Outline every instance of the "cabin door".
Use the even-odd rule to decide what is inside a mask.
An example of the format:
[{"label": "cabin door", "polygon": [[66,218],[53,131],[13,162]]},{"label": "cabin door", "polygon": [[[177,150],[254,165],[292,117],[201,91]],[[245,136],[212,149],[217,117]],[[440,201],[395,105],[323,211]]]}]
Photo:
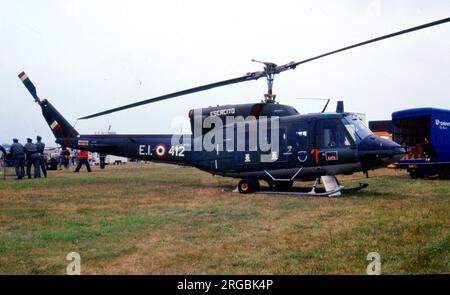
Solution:
[{"label": "cabin door", "polygon": [[314,159],[315,155],[311,153],[311,149],[313,138],[314,130],[313,126],[312,121],[300,121],[302,122],[297,122],[291,126],[289,134],[290,138],[289,142],[288,149],[291,150],[290,155],[290,162],[295,163],[299,166],[306,167],[314,166],[315,164]]},{"label": "cabin door", "polygon": [[358,161],[357,154],[357,146],[346,130],[341,121],[337,119],[322,119],[316,122],[316,148],[318,151],[318,157],[314,160],[318,161],[321,166],[344,164],[349,164]]}]

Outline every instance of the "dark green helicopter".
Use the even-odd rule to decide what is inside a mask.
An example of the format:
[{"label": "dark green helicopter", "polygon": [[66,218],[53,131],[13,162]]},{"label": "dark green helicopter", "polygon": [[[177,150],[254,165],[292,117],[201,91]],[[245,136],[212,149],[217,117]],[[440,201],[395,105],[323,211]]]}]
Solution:
[{"label": "dark green helicopter", "polygon": [[[325,113],[326,105],[321,113],[300,115],[293,107],[276,103],[272,88],[275,75],[311,61],[346,50],[414,31],[449,22],[450,17],[429,23],[372,39],[323,54],[298,62],[293,62],[279,66],[273,63],[264,62],[264,70],[250,73],[240,77],[201,86],[145,100],[87,116],[80,119],[87,119],[123,110],[142,105],[223,86],[266,77],[268,86],[268,91],[263,102],[212,107],[189,111],[192,133],[188,135],[163,134],[159,135],[81,135],[74,128],[52,105],[48,100],[39,98],[34,85],[23,71],[19,77],[41,108],[44,117],[56,138],[56,143],[66,147],[144,160],[192,166],[215,175],[242,179],[237,186],[240,193],[247,193],[258,191],[271,193],[291,190],[294,181],[304,181],[317,179],[312,191],[294,191],[294,193],[313,195],[333,195],[340,192],[344,187],[337,185],[336,175],[346,174],[378,168],[397,161],[404,155],[405,151],[403,147],[389,140],[373,135],[356,114],[344,111],[343,102],[339,102],[335,113]],[[332,186],[324,191],[316,190],[316,184],[320,182],[321,176],[325,186],[331,180]],[[269,183],[270,189],[261,188],[259,184],[260,179]]]}]

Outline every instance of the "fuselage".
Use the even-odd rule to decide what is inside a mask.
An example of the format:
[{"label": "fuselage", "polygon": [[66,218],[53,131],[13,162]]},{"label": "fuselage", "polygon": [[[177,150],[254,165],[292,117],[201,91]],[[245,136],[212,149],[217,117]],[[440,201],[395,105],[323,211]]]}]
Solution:
[{"label": "fuselage", "polygon": [[[239,129],[235,123],[229,130],[235,131],[227,135],[225,130],[229,125],[223,126],[223,139],[213,142],[213,148],[208,150],[198,143],[204,144],[208,133],[197,136],[189,134],[183,135],[166,134],[160,135],[80,135],[64,140],[67,146],[74,148],[144,160],[192,166],[216,175],[238,178],[251,178],[271,181],[308,180],[324,175],[350,174],[354,172],[378,168],[398,160],[404,153],[403,148],[394,142],[373,135],[355,114],[347,113],[322,113],[320,114],[295,115],[278,118],[277,133],[271,127],[266,131],[269,136],[278,136],[278,147],[264,150],[250,141],[261,138],[251,138],[249,128]],[[241,138],[245,142],[239,146],[238,142]],[[57,143],[64,144],[59,138]]]}]

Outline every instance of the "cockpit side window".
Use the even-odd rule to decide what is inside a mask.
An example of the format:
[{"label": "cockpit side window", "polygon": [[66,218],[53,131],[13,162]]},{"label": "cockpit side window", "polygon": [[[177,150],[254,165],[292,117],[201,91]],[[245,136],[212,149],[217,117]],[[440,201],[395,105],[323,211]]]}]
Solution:
[{"label": "cockpit side window", "polygon": [[359,117],[353,114],[350,114],[342,118],[342,122],[345,126],[347,130],[352,137],[355,142],[358,143],[366,137],[372,134],[371,130],[367,127]]},{"label": "cockpit side window", "polygon": [[353,139],[348,135],[344,128],[342,123],[336,119],[328,119],[319,121],[317,133],[317,144],[319,148],[334,148],[350,146],[354,143]]}]

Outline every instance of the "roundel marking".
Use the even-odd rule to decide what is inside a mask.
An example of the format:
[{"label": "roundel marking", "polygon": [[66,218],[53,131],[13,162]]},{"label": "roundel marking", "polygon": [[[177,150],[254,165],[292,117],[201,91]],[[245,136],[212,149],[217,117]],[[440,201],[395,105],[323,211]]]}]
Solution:
[{"label": "roundel marking", "polygon": [[166,146],[163,144],[157,144],[155,147],[155,155],[160,158],[164,157],[166,155],[167,151]]},{"label": "roundel marking", "polygon": [[299,161],[303,163],[304,162],[307,160],[308,156],[307,152],[305,151],[301,151],[299,152],[298,153],[298,157],[297,157]]}]

